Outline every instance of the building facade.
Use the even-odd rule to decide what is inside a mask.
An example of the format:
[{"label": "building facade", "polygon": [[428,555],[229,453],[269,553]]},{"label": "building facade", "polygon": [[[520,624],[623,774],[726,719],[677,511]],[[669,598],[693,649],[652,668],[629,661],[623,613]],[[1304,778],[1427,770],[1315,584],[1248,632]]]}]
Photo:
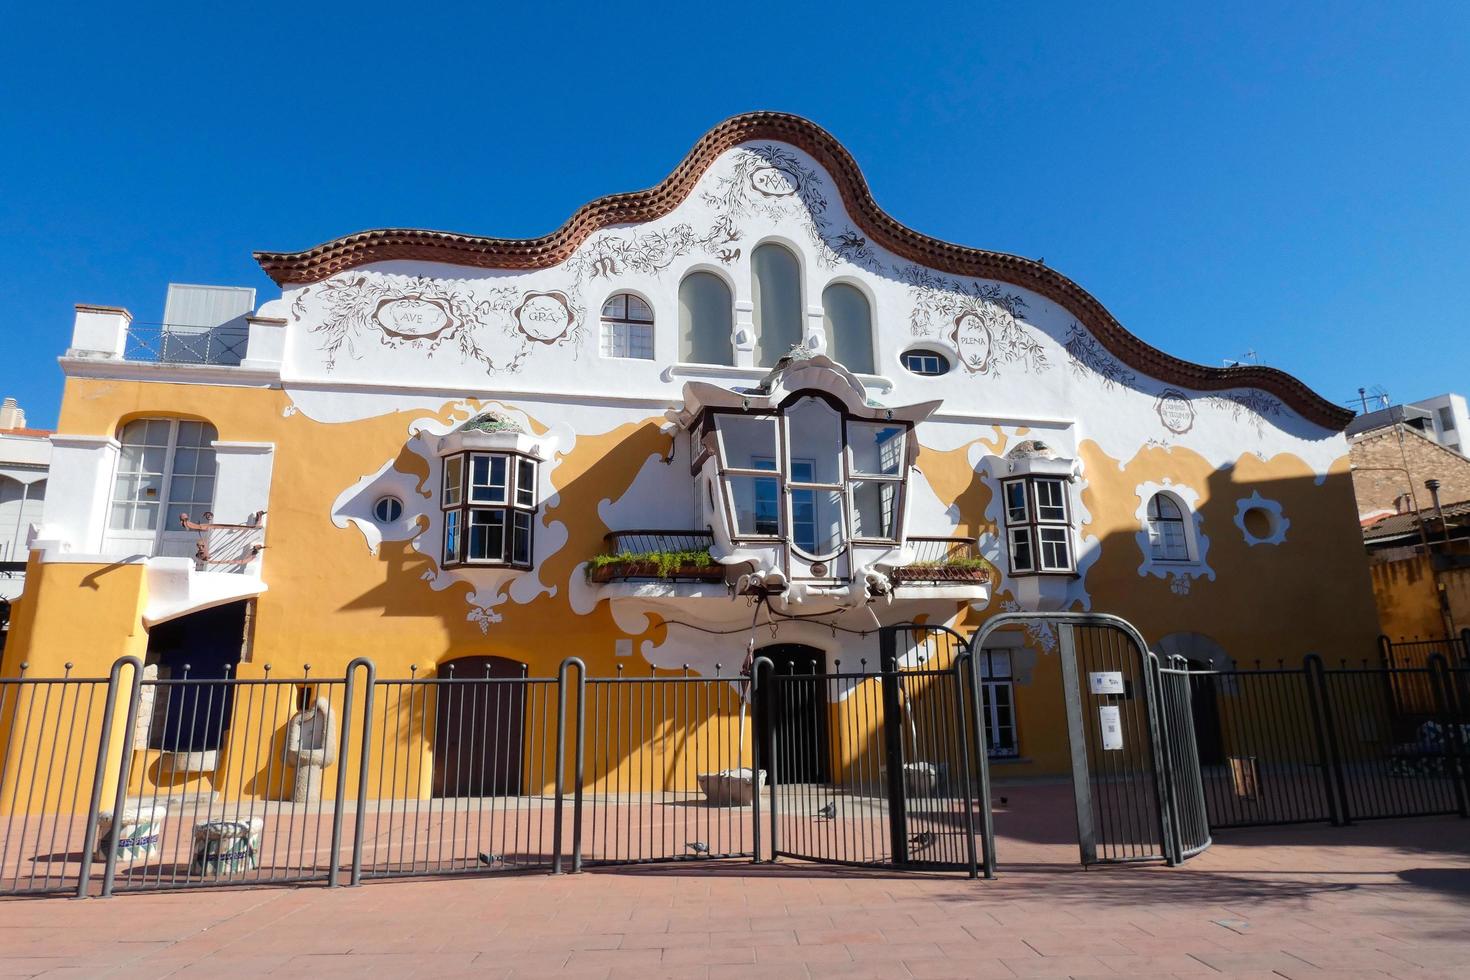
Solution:
[{"label": "building facade", "polygon": [[1464,455],[1464,432],[1470,424],[1470,410],[1463,395],[1452,393],[1437,396],[1410,403],[1414,407],[1429,413],[1434,438],[1449,449]]},{"label": "building facade", "polygon": [[46,493],[50,452],[49,431],[27,427],[26,415],[13,398],[5,398],[0,407],[0,652],[8,639],[11,610],[24,588],[29,535],[34,525],[40,522]]},{"label": "building facade", "polygon": [[[969,631],[1000,610],[1085,609],[1129,618],[1161,650],[1209,663],[1372,655],[1377,628],[1342,430],[1350,415],[1274,368],[1208,368],[1178,360],[1133,337],[1083,288],[1039,261],[947,244],[900,225],[876,205],[852,158],[828,133],[797,117],[757,112],[715,127],[657,188],[593,201],[544,239],[515,241],[409,230],[366,231],[298,253],[256,253],[281,292],[243,317],[243,342],[193,344],[197,356],[130,357],[131,317],[121,308],[78,306],[44,515],[4,670],[60,671],[64,660],[94,674],[129,653],[166,676],[188,661],[195,677],[341,671],[353,657],[370,657],[381,676],[425,676],[489,658],[540,677],[577,655],[594,675],[667,668],[734,675],[754,651],[845,670],[877,668],[877,626],[916,619]],[[1068,759],[1053,635],[1040,628],[1004,640],[987,663],[989,741],[1020,773],[1065,771]]]}]

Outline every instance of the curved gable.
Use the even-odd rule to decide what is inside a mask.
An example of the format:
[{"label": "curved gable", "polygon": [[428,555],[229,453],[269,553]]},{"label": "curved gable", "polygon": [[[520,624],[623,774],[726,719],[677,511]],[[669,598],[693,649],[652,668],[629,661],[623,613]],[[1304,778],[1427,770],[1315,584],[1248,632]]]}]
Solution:
[{"label": "curved gable", "polygon": [[876,245],[922,266],[942,272],[1009,283],[1043,296],[1069,311],[1121,363],[1166,383],[1206,392],[1252,387],[1274,395],[1307,420],[1333,430],[1343,429],[1354,413],[1324,399],[1296,378],[1275,368],[1256,366],[1217,368],[1197,364],[1166,354],[1127,331],[1090,293],[1046,265],[1020,256],[956,245],[913,231],[879,208],[851,154],[825,130],[804,118],[784,113],[756,112],[733,117],[708,132],[665,180],[649,190],[606,196],[583,206],[557,231],[534,239],[500,239],[412,229],[378,229],[343,237],[299,253],[255,252],[255,259],[278,285],[314,283],[351,268],[389,260],[417,260],[499,270],[540,270],[568,261],[587,237],[609,226],[652,221],[665,216],[689,197],[706,171],[728,150],[754,140],[777,140],[799,148],[827,171],[852,222]]}]

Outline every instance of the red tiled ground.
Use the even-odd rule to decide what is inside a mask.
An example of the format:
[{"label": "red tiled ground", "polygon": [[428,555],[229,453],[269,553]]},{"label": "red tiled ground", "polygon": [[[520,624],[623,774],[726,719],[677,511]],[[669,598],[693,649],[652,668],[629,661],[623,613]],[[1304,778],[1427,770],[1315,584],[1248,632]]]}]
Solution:
[{"label": "red tiled ground", "polygon": [[697,977],[1109,977],[1470,977],[1470,822],[1449,818],[1229,832],[1210,851],[1177,870],[1145,865],[1081,872],[1059,821],[1013,821],[1000,814],[1002,875],[998,881],[832,870],[790,862],[767,868],[722,863],[589,872],[579,876],[512,875],[384,882],[334,890],[319,887],[234,889],[125,896],[110,900],[19,900],[0,903],[0,976],[159,977],[258,975],[286,976]]}]

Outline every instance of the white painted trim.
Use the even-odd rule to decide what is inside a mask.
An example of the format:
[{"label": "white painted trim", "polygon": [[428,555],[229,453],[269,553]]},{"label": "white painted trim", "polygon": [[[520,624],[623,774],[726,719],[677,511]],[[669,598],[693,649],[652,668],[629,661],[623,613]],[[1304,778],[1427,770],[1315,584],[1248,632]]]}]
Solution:
[{"label": "white painted trim", "polygon": [[107,436],[60,434],[54,434],[48,437],[52,445],[67,448],[105,448],[120,449],[120,442],[113,437]]},{"label": "white painted trim", "polygon": [[273,387],[281,385],[280,367],[265,368],[221,365],[206,365],[128,361],[118,358],[83,358],[63,355],[58,361],[66,377],[114,380],[249,387]]},{"label": "white painted trim", "polygon": [[268,442],[228,441],[215,440],[210,443],[217,453],[230,453],[240,455],[273,453],[276,444]]}]

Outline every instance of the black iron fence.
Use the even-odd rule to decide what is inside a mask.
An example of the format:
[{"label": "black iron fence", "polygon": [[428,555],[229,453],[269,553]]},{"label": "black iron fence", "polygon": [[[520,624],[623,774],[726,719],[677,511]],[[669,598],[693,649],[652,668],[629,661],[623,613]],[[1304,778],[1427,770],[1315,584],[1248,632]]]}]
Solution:
[{"label": "black iron fence", "polygon": [[[879,671],[809,680],[810,720],[838,718],[817,771],[791,740],[806,738],[765,707],[767,699],[799,700],[801,683],[760,660],[754,678],[721,665],[712,677],[681,668],[587,679],[580,661],[568,658],[555,678],[526,678],[523,666],[492,658],[401,678],[378,678],[370,661],[356,660],[341,674],[251,677],[164,670],[123,657],[107,677],[7,678],[0,685],[0,894],[92,894],[266,883],[354,884],[370,878],[532,870],[559,872],[597,864],[775,858],[776,838],[807,841],[806,834],[886,834],[894,789],[862,726],[883,723],[871,691],[900,691],[908,733],[899,764],[913,854],[894,852],[887,836],[869,848],[811,853],[811,858],[977,870],[973,829],[983,807],[971,764],[975,698],[961,665],[913,671],[896,680]],[[817,813],[833,791],[848,799],[854,819]]]},{"label": "black iron fence", "polygon": [[1312,654],[1300,666],[1216,671],[1166,670],[1187,684],[1209,827],[1213,829],[1322,821],[1338,824],[1369,818],[1467,814],[1467,747],[1470,743],[1470,721],[1463,696],[1470,670],[1452,667],[1444,656],[1431,651],[1421,666],[1390,666],[1390,662],[1328,665]]}]

